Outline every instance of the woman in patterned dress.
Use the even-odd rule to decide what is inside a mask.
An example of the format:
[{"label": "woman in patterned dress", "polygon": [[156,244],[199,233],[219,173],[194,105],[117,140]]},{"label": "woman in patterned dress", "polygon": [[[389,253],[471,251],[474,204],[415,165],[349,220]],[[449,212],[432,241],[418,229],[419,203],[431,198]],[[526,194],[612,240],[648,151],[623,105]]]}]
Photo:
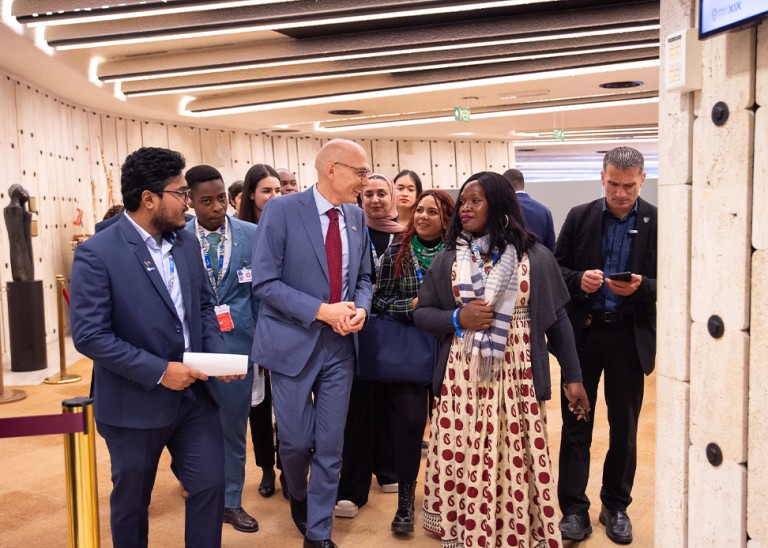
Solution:
[{"label": "woman in patterned dress", "polygon": [[555,508],[555,492],[548,449],[543,401],[552,397],[546,337],[560,364],[570,409],[582,419],[590,407],[583,386],[572,330],[563,307],[570,299],[554,256],[525,230],[520,208],[512,188],[500,174],[483,172],[471,176],[463,185],[446,238],[446,251],[436,257],[420,290],[414,316],[416,325],[440,337],[437,368],[433,385],[436,396],[426,468],[424,504],[424,527],[442,538],[444,548],[509,546],[547,548],[562,545]]}]

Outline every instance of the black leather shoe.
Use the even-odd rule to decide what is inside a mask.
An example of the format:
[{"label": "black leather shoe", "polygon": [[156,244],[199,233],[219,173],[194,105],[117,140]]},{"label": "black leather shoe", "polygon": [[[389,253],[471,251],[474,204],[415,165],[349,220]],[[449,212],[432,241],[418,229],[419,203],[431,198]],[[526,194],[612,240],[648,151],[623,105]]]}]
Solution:
[{"label": "black leather shoe", "polygon": [[626,512],[619,510],[614,511],[602,506],[599,518],[600,523],[606,526],[606,534],[610,540],[618,544],[629,544],[633,541],[632,526],[631,521]]},{"label": "black leather shoe", "polygon": [[291,516],[300,533],[304,536],[306,535],[307,523],[307,503],[306,499],[302,501],[298,501],[291,497],[289,499],[290,502]]},{"label": "black leather shoe", "polygon": [[283,496],[286,500],[289,499],[289,489],[288,491],[287,481],[284,474],[281,472],[279,479]]},{"label": "black leather shoe", "polygon": [[259,494],[264,497],[268,497],[272,496],[275,492],[275,474],[274,469],[266,468],[263,471],[262,478],[258,490]]},{"label": "black leather shoe", "polygon": [[589,516],[585,514],[566,514],[560,522],[559,526],[563,540],[574,540],[579,541],[583,540],[592,534],[592,529]]},{"label": "black leather shoe", "polygon": [[320,540],[316,541],[305,538],[303,544],[304,548],[337,548],[337,545],[330,539]]},{"label": "black leather shoe", "polygon": [[251,516],[241,507],[238,508],[224,508],[223,519],[224,523],[229,523],[238,531],[250,533],[256,532],[260,529],[257,520]]}]

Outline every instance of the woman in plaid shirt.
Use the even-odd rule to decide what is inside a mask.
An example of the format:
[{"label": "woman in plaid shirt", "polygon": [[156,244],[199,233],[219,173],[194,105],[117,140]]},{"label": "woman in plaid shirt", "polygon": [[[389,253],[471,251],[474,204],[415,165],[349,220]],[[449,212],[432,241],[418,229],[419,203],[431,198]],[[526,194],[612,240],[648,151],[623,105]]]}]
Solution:
[{"label": "woman in plaid shirt", "polygon": [[[417,302],[417,293],[434,256],[444,248],[443,238],[449,224],[455,201],[445,192],[440,190],[428,190],[420,195],[413,213],[400,241],[391,245],[381,258],[377,282],[372,304],[373,311],[378,314],[385,314],[405,323],[413,324],[413,310]],[[422,438],[426,422],[428,406],[428,387],[420,384],[406,383],[388,383],[386,393],[389,406],[396,411],[399,420],[394,423],[391,441],[396,449],[396,472],[398,480],[398,508],[391,525],[393,533],[409,533],[414,531],[414,500],[417,475],[420,467]],[[382,348],[381,352],[398,352],[397,348]]]}]

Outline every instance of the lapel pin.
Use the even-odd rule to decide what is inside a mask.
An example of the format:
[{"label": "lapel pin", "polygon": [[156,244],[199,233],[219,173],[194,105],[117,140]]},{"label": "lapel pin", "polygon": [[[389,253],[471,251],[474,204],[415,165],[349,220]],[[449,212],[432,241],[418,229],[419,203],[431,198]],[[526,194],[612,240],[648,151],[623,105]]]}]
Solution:
[{"label": "lapel pin", "polygon": [[647,224],[648,222],[649,224],[650,218],[646,216],[646,217],[643,218],[643,222]]},{"label": "lapel pin", "polygon": [[144,264],[148,272],[149,272],[156,269],[155,268],[154,265],[153,267],[151,261],[144,261]]},{"label": "lapel pin", "polygon": [[354,231],[356,231],[356,226],[352,226],[351,229]]}]

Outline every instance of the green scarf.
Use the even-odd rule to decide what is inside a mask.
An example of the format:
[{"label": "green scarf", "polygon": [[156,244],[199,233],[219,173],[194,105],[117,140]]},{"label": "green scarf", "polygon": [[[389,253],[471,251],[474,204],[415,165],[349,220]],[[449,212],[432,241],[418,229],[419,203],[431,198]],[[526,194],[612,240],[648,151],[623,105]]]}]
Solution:
[{"label": "green scarf", "polygon": [[430,247],[427,247],[419,238],[415,233],[411,243],[413,252],[420,265],[426,270],[428,270],[435,255],[445,247],[442,239],[438,240],[437,243]]}]

